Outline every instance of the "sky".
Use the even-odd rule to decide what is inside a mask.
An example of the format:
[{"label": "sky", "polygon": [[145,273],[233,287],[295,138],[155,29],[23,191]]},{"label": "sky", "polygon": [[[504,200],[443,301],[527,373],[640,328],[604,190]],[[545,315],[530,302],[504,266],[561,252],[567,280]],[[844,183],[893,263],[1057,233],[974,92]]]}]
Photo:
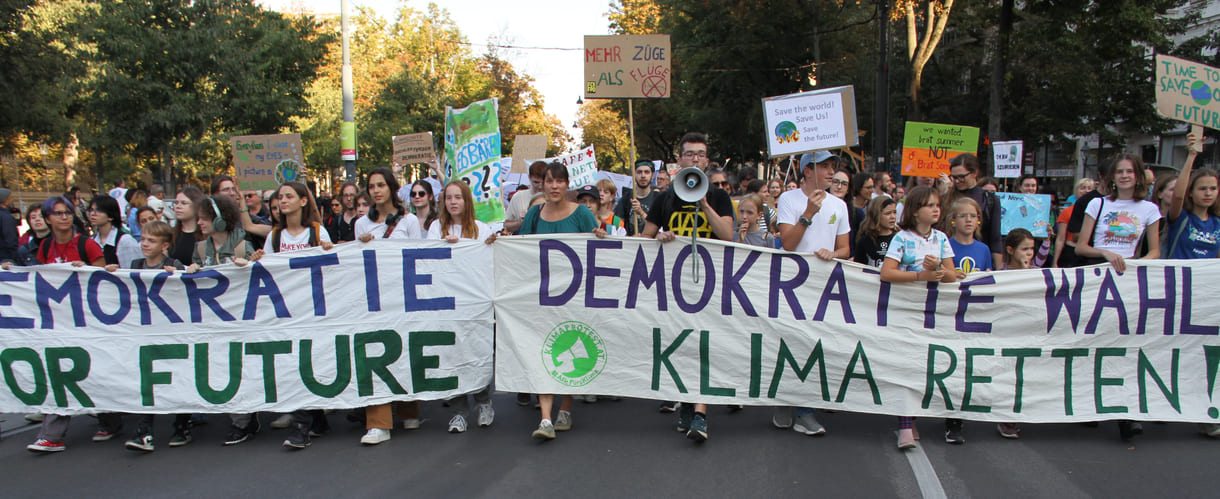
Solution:
[{"label": "sky", "polygon": [[[584,35],[601,35],[609,33],[607,13],[611,0],[532,0],[528,2],[514,2],[502,0],[433,0],[439,6],[447,10],[470,43],[485,44],[492,35],[499,37],[501,44],[528,47],[554,47],[582,49]],[[506,49],[501,52],[518,71],[534,78],[536,87],[543,96],[545,111],[557,116],[573,136],[579,137],[578,131],[571,128],[576,116],[578,96],[583,95],[583,50],[546,50]],[[340,0],[258,0],[264,7],[275,10],[290,10],[299,6],[316,14],[339,13]],[[428,2],[420,0],[351,0],[352,11],[358,4],[369,7],[391,22],[398,7],[405,4],[417,10],[425,10]],[[486,46],[477,45],[470,47],[475,54],[485,52]]]}]

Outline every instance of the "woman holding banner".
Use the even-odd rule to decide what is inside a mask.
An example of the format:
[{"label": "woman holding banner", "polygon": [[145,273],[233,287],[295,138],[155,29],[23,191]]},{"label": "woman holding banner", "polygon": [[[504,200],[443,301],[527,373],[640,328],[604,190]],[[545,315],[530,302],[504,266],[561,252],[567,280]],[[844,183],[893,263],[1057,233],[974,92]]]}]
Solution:
[{"label": "woman holding banner", "polygon": [[[493,242],[496,234],[488,225],[474,218],[474,203],[472,191],[466,183],[461,181],[453,181],[444,187],[442,197],[443,208],[439,215],[438,222],[431,225],[427,232],[427,239],[442,239],[449,243],[456,243],[463,239]],[[469,408],[468,395],[462,394],[447,400],[453,414],[449,422],[448,431],[452,433],[461,433],[467,430],[466,416]],[[477,407],[477,424],[481,427],[488,427],[494,422],[494,410],[491,403],[491,384],[473,394]],[[412,187],[413,200],[417,190],[422,190],[418,184]]]},{"label": "woman holding banner", "polygon": [[[389,168],[376,168],[368,176],[367,191],[372,203],[367,213],[355,222],[354,233],[357,240],[364,243],[377,239],[419,239],[421,235],[419,219],[413,214],[406,211],[398,194],[399,184]],[[362,436],[360,442],[366,445],[376,445],[390,439],[390,431],[393,426],[394,416],[391,404],[381,404],[365,408],[366,435]],[[417,429],[420,425],[420,408],[418,400],[399,404],[400,411],[399,418],[403,420],[404,429]]]},{"label": "woman holding banner", "polygon": [[[567,168],[559,162],[553,162],[547,165],[543,183],[546,200],[544,204],[530,208],[523,218],[519,234],[592,233],[600,238],[606,236],[606,231],[600,228],[596,216],[586,207],[567,199],[569,176]],[[568,431],[572,426],[571,407],[573,398],[569,395],[563,395],[559,412],[553,424],[551,418],[554,399],[553,394],[538,394],[541,417],[538,428],[532,433],[533,438],[544,439],[555,439],[555,431]]]}]

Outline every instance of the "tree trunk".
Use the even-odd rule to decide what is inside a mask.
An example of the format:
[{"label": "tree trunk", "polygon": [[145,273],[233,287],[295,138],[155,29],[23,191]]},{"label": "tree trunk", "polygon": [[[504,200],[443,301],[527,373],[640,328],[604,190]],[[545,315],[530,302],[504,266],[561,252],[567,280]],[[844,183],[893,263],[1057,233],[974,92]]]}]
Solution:
[{"label": "tree trunk", "polygon": [[76,182],[76,169],[78,158],[78,151],[79,141],[75,133],[71,133],[63,151],[63,159],[65,171],[64,174],[64,191],[74,186]]},{"label": "tree trunk", "polygon": [[912,102],[912,108],[908,117],[918,120],[922,118],[918,95],[922,82],[922,71],[930,59],[940,41],[946,26],[950,12],[955,0],[932,0],[927,3],[926,24],[922,39],[918,34],[914,1],[909,2],[905,5],[908,33],[908,54],[911,67],[911,84],[909,88],[909,96]]},{"label": "tree trunk", "polygon": [[99,148],[96,153],[95,158],[94,170],[95,182],[95,192],[102,193],[106,192],[104,185],[103,168],[105,153],[104,149]]},{"label": "tree trunk", "polygon": [[1003,103],[1009,46],[1009,41],[1013,20],[1014,0],[1003,0],[1001,8],[998,35],[996,40],[990,86],[988,121],[988,134],[991,141],[1002,140],[1006,138],[1002,129]]}]

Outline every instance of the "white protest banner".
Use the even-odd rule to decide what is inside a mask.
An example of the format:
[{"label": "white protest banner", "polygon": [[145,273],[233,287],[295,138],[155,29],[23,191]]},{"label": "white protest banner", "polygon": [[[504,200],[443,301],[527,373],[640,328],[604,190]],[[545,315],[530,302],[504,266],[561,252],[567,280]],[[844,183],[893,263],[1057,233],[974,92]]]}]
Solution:
[{"label": "white protest banner", "polygon": [[574,190],[582,186],[595,184],[599,178],[594,150],[594,146],[590,146],[572,154],[542,159],[547,162],[558,162],[566,166],[569,172],[569,189]]},{"label": "white protest banner", "polygon": [[302,408],[353,408],[399,400],[437,400],[481,389],[492,381],[492,249],[482,242],[447,243],[417,240],[342,244],[327,252],[319,248],[265,256],[261,261],[241,268],[230,265],[206,269],[195,274],[77,268],[65,264],[20,268],[0,274],[0,331],[1,411],[70,414],[93,412],[173,413],[215,413],[282,412]]},{"label": "white protest banner", "polygon": [[[582,235],[503,237],[496,242],[497,389],[529,393],[598,394],[717,404],[808,406],[856,412],[1020,422],[1059,422],[1121,419],[1213,423],[1220,415],[1212,396],[1220,360],[1220,314],[1201,284],[1220,280],[1220,261],[1132,260],[1122,275],[1107,265],[1079,268],[974,273],[965,283],[880,283],[877,270],[855,264],[717,241],[701,242],[694,257],[690,244],[623,238],[597,239]],[[699,259],[700,280],[692,280],[692,258]]]},{"label": "white protest banner", "polygon": [[994,172],[996,178],[1016,178],[1022,176],[1023,141],[1018,140],[1016,141],[1001,141],[992,143],[993,150]]},{"label": "white protest banner", "polygon": [[1159,113],[1164,117],[1214,129],[1220,130],[1220,69],[1187,60],[1161,54],[1157,54],[1155,58],[1156,74],[1156,106]]},{"label": "white protest banner", "polygon": [[839,87],[767,98],[762,99],[769,156],[775,157],[833,148],[857,146],[859,141],[855,113],[854,90],[852,86]]}]

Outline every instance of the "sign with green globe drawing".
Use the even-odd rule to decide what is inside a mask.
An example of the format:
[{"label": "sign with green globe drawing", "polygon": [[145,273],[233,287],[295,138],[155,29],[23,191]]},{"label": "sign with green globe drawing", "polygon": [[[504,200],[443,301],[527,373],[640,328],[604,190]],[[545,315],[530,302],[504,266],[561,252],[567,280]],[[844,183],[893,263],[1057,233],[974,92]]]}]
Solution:
[{"label": "sign with green globe drawing", "polygon": [[1156,102],[1158,113],[1168,118],[1214,129],[1220,129],[1220,69],[1179,58],[1158,54],[1156,58]]},{"label": "sign with green globe drawing", "polygon": [[551,330],[543,342],[542,361],[547,371],[554,380],[567,386],[578,387],[587,385],[600,375],[606,364],[607,360],[605,345],[600,336],[588,325],[575,321],[567,321],[558,324]]}]

